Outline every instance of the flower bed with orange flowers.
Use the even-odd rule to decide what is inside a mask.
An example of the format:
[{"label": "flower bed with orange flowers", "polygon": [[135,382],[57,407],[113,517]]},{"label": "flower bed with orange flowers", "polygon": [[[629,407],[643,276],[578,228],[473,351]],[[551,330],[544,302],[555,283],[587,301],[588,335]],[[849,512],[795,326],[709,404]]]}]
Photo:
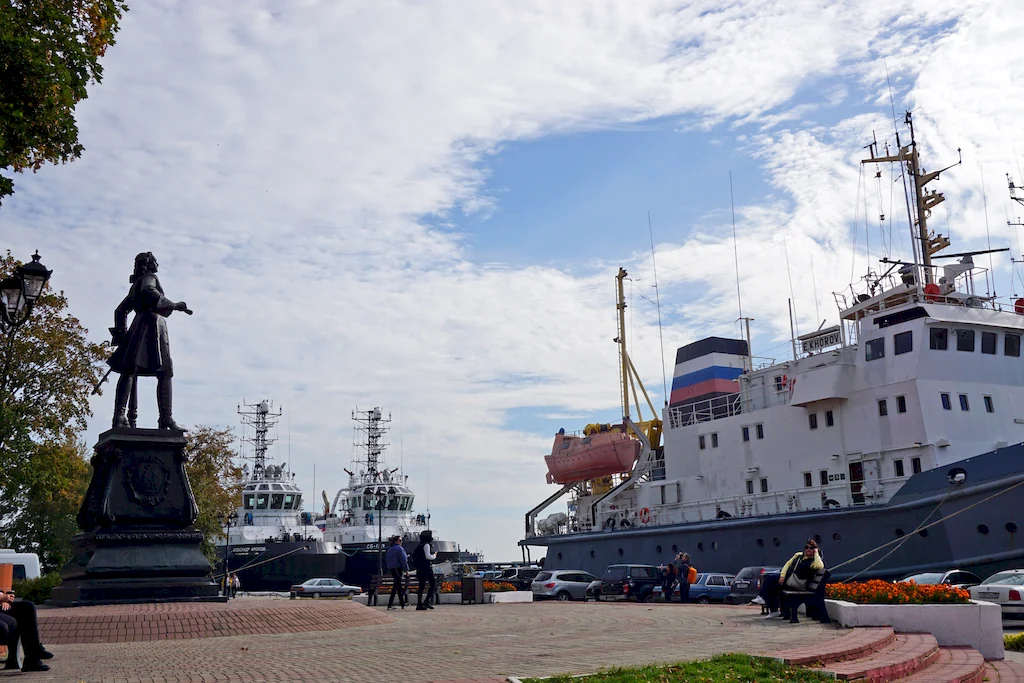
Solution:
[{"label": "flower bed with orange flowers", "polygon": [[920,585],[912,582],[904,583],[894,583],[878,580],[872,580],[863,582],[842,584],[830,584],[826,586],[826,598],[858,604],[880,604],[889,605],[912,604],[970,604],[970,594],[967,590],[945,585]]},{"label": "flower bed with orange flowers", "polygon": [[[485,592],[508,592],[517,590],[513,584],[506,582],[484,581],[483,586]],[[461,581],[443,581],[440,585],[440,592],[443,594],[461,593]]]}]

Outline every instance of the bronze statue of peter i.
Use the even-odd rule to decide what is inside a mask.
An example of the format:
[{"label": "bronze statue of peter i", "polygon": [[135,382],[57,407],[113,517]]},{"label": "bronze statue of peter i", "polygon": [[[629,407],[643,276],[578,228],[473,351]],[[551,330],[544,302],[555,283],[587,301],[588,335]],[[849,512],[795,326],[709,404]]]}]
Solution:
[{"label": "bronze statue of peter i", "polygon": [[[192,314],[185,302],[174,302],[166,298],[157,276],[158,262],[151,252],[136,255],[134,272],[130,278],[131,290],[114,312],[115,324],[111,331],[116,349],[107,362],[111,370],[120,374],[116,389],[113,427],[130,427],[126,409],[129,398],[133,397],[137,376],[155,376],[157,380],[157,399],[159,414],[159,429],[185,430],[172,419],[172,382],[173,370],[166,319],[174,310]],[[135,312],[131,325],[126,329],[127,314],[131,311]]]}]

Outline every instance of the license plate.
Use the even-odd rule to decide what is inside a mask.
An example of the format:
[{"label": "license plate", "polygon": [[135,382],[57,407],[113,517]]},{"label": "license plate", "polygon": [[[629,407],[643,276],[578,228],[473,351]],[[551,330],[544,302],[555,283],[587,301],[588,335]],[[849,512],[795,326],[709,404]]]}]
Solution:
[{"label": "license plate", "polygon": [[980,598],[999,598],[999,592],[979,592],[978,594]]},{"label": "license plate", "polygon": [[750,585],[748,581],[737,581],[734,585],[736,588],[743,589],[747,588]]},{"label": "license plate", "polygon": [[540,586],[535,586],[533,587],[532,588],[533,592],[538,593],[542,592],[544,587]]}]

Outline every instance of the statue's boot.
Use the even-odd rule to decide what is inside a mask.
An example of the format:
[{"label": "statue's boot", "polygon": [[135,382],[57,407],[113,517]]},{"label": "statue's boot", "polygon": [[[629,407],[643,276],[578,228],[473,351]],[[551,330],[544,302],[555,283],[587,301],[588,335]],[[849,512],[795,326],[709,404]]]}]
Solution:
[{"label": "statue's boot", "polygon": [[185,428],[177,424],[172,417],[172,384],[171,377],[158,377],[157,398],[159,417],[159,421],[158,425],[159,429],[186,431]]},{"label": "statue's boot", "polygon": [[119,377],[115,393],[115,398],[114,413],[112,423],[112,428],[125,428],[129,427],[129,422],[126,413],[127,404],[134,385],[134,375],[122,374]]}]

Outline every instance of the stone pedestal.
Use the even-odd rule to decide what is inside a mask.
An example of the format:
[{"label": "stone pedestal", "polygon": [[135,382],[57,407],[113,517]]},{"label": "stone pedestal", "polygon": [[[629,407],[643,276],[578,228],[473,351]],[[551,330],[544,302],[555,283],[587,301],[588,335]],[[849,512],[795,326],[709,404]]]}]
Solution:
[{"label": "stone pedestal", "polygon": [[201,551],[202,534],[191,527],[199,513],[184,468],[185,436],[181,431],[117,428],[101,434],[92,459],[93,476],[78,515],[79,533],[73,539],[74,557],[62,570],[63,583],[53,593],[49,604],[60,606],[121,603],[219,600],[217,586],[208,578],[212,567]]}]

